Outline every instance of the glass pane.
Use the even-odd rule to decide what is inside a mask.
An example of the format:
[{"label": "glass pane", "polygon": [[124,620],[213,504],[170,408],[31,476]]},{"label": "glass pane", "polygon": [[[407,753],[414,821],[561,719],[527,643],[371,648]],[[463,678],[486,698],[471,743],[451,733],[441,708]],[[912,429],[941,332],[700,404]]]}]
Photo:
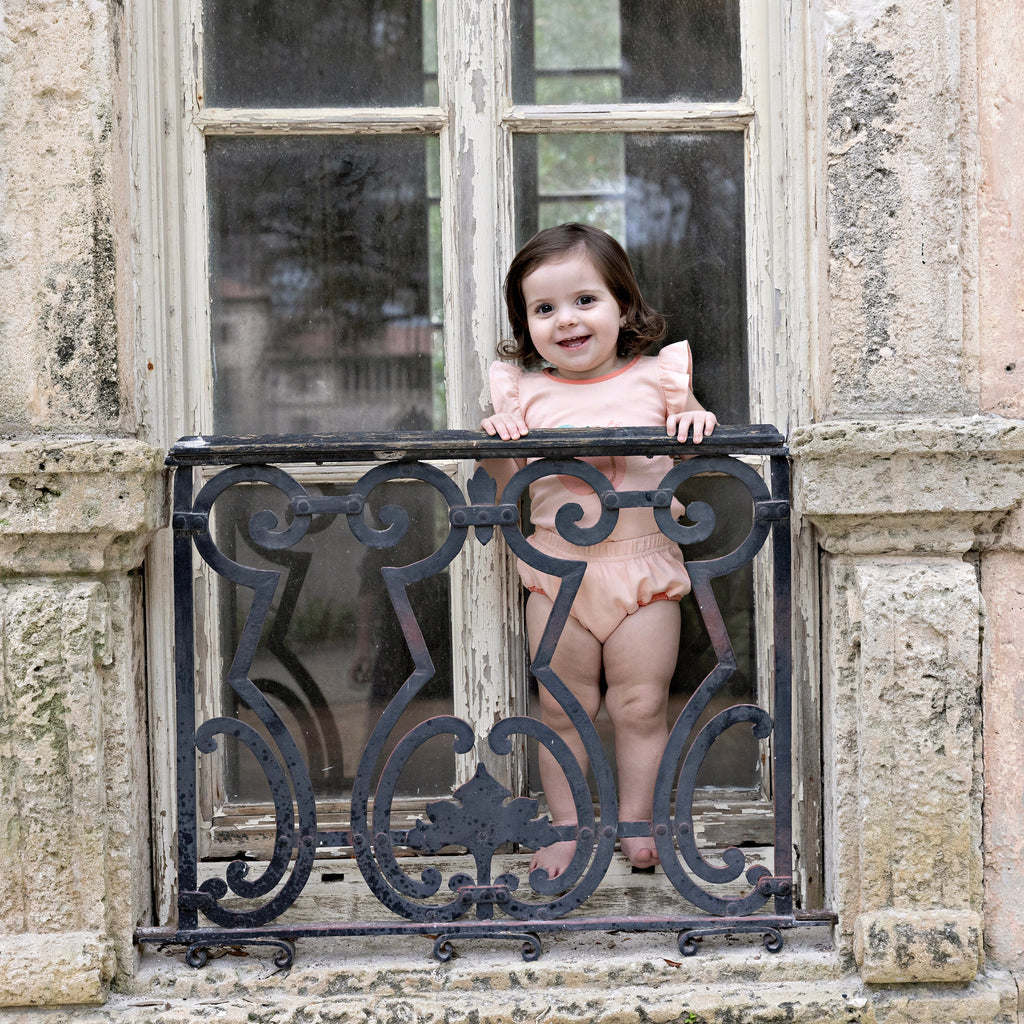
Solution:
[{"label": "glass pane", "polygon": [[563,197],[567,195],[622,195],[625,176],[623,136],[607,134],[585,134],[581,135],[545,135],[537,138],[538,156],[538,191],[541,196]]},{"label": "glass pane", "polygon": [[525,242],[536,230],[574,219],[591,224],[611,232],[627,248],[646,300],[669,318],[668,342],[688,339],[694,352],[696,395],[726,423],[746,423],[749,419],[746,319],[746,280],[744,228],[744,141],[741,133],[698,134],[561,134],[538,137],[518,136],[515,141],[517,244]]},{"label": "glass pane", "polygon": [[[369,496],[371,523],[382,505],[398,505],[410,515],[411,530],[397,546],[380,549],[365,548],[354,536],[343,515],[319,517],[301,542],[280,552],[255,544],[246,527],[255,513],[268,508],[284,523],[286,500],[279,490],[263,484],[233,487],[218,499],[214,508],[218,546],[228,557],[246,566],[280,572],[281,577],[248,674],[297,741],[318,798],[341,799],[350,796],[354,776],[372,728],[414,668],[409,649],[380,574],[383,566],[405,566],[430,554],[443,543],[446,512],[433,487],[401,480],[376,487]],[[448,576],[445,572],[410,586],[408,592],[436,672],[413,700],[386,743],[376,773],[397,741],[415,724],[434,715],[452,714],[451,641]],[[449,791],[455,776],[451,736],[428,741],[408,762],[402,774],[398,796],[435,795]],[[257,760],[243,745],[225,739],[225,787],[228,800],[255,804],[269,799],[268,783]],[[251,591],[218,579],[221,627],[221,665],[230,666],[251,604]],[[226,711],[269,736],[255,714],[225,683],[223,700]],[[344,494],[349,489],[339,485],[321,485],[313,493]]]},{"label": "glass pane", "polygon": [[204,101],[209,105],[242,107],[399,106],[424,104],[428,92],[436,93],[436,3],[396,3],[385,0],[203,0]]},{"label": "glass pane", "polygon": [[513,0],[513,100],[518,103],[558,104],[563,103],[705,101],[735,101],[742,93],[739,0]]},{"label": "glass pane", "polygon": [[438,232],[431,228],[433,201],[428,194],[428,168],[437,166],[437,138],[403,137],[211,138],[208,142],[208,160],[215,431],[226,434],[348,431],[444,427],[440,324],[441,264]]}]

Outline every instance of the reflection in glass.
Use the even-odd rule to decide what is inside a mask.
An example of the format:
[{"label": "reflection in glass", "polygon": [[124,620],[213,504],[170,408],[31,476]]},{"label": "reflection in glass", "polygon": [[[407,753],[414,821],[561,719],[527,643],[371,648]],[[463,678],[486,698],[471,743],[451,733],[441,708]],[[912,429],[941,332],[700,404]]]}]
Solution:
[{"label": "reflection in glass", "polygon": [[513,0],[513,100],[518,103],[556,104],[617,102],[736,101],[742,92],[738,0]]},{"label": "reflection in glass", "polygon": [[441,263],[434,201],[428,193],[428,167],[437,167],[437,138],[387,137],[210,138],[208,148],[215,431],[225,434],[396,429],[411,416],[425,429],[444,426],[442,349],[439,328]]},{"label": "reflection in glass", "polygon": [[744,141],[741,132],[700,134],[558,134],[541,137],[521,135],[515,140],[517,244],[522,245],[536,230],[573,219],[593,224],[612,233],[627,248],[646,300],[669,318],[668,342],[688,339],[694,352],[696,391],[702,402],[728,424],[749,421],[746,320],[746,280],[744,228]]},{"label": "reflection in glass", "polygon": [[591,197],[605,195],[621,198],[626,172],[622,136],[613,134],[554,134],[537,137],[538,191],[542,199],[550,197],[581,196]]},{"label": "reflection in glass", "polygon": [[398,3],[379,0],[203,0],[204,101],[209,105],[234,107],[403,106],[424,104],[436,90],[436,0]]},{"label": "reflection in glass", "polygon": [[[381,570],[384,566],[406,566],[434,552],[442,542],[441,527],[447,525],[446,511],[433,488],[414,482],[390,482],[371,491],[367,519],[380,528],[377,512],[388,503],[405,509],[413,525],[398,546],[378,549],[364,548],[351,533],[344,515],[317,517],[303,541],[284,551],[271,551],[253,543],[246,526],[254,513],[269,508],[285,523],[285,499],[276,489],[263,485],[233,487],[215,503],[217,544],[229,557],[246,566],[282,573],[249,675],[298,742],[318,798],[347,798],[370,732],[414,668],[408,646],[384,586]],[[384,757],[413,724],[435,715],[452,713],[451,641],[448,576],[445,572],[410,586],[408,592],[436,672],[419,693],[387,744]],[[437,795],[447,791],[455,777],[451,738],[431,740],[409,760],[398,795]],[[252,803],[268,800],[267,782],[258,764],[240,744],[225,741],[227,799]],[[217,589],[221,622],[221,664],[231,665],[250,604],[250,591],[222,581]],[[223,698],[226,710],[268,735],[250,711],[225,684]],[[348,493],[338,485],[321,485],[314,494]]]}]

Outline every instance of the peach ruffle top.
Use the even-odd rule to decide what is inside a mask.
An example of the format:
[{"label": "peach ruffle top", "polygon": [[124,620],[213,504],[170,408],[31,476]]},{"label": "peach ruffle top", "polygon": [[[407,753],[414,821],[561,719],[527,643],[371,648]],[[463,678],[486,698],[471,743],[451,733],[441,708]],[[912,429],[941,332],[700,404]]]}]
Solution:
[{"label": "peach ruffle top", "polygon": [[[529,428],[608,427],[664,426],[669,414],[684,412],[691,393],[692,359],[688,343],[682,342],[667,346],[656,356],[638,356],[611,374],[593,379],[573,380],[556,377],[550,370],[528,371],[508,362],[493,362],[489,375],[494,412],[519,412]],[[556,510],[569,501],[580,503],[585,514],[579,525],[593,524],[600,511],[600,501],[590,487],[579,478],[551,476],[538,481],[531,486],[531,518],[534,526],[554,530]],[[674,463],[671,457],[614,456],[586,459],[608,478],[616,490],[648,490],[657,486]],[[624,540],[657,532],[652,509],[623,509],[609,540]],[[681,505],[674,513],[683,514]]]}]

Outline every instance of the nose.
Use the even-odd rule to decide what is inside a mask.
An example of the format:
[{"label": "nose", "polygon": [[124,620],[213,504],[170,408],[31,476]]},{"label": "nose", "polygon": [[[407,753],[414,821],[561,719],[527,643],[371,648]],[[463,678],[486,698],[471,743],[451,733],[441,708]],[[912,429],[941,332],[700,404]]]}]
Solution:
[{"label": "nose", "polygon": [[564,306],[559,309],[559,325],[569,325],[577,322],[577,313],[574,304],[567,307]]}]

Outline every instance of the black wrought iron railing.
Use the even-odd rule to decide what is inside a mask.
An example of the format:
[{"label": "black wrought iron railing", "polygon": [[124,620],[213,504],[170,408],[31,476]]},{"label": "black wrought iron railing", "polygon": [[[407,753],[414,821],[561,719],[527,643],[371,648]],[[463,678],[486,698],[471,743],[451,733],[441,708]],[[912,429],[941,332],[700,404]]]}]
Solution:
[{"label": "black wrought iron railing", "polygon": [[[675,931],[684,955],[706,934],[761,934],[767,950],[780,950],[785,928],[831,920],[827,913],[795,913],[792,844],[789,467],[784,440],[772,426],[721,427],[698,448],[649,429],[535,431],[520,441],[506,442],[463,431],[238,438],[190,437],[175,444],[166,461],[174,470],[174,563],[177,748],[177,923],[138,930],[139,942],[187,945],[186,961],[201,966],[214,946],[276,945],[279,966],[292,963],[295,940],[324,936],[435,935],[435,956],[448,958],[454,940],[488,937],[520,940],[527,960],[541,953],[540,934],[561,930]],[[591,545],[608,536],[622,508],[651,507],[660,530],[688,550],[716,533],[716,509],[693,502],[677,522],[671,497],[698,475],[728,478],[750,507],[745,536],[715,557],[686,557],[692,590],[712,654],[710,669],[678,712],[658,774],[651,822],[620,821],[613,770],[591,720],[549,664],[586,564],[543,556],[527,543],[520,506],[531,481],[547,473],[576,478],[601,496],[600,521],[581,530],[569,505],[559,514],[558,529],[573,544]],[[565,745],[540,720],[521,713],[486,725],[437,712],[409,724],[419,696],[445,671],[424,635],[415,585],[444,572],[467,543],[487,543],[497,529],[519,558],[563,580],[548,626],[530,668],[534,677],[564,709],[589,755],[594,791]],[[299,591],[317,553],[307,545],[340,529],[368,550],[396,549],[410,528],[410,513],[391,502],[379,519],[369,511],[374,490],[410,479],[431,490],[445,512],[430,551],[410,562],[385,558],[376,570],[401,629],[411,667],[396,691],[376,708],[354,775],[336,781],[345,794],[344,825],[325,824],[322,776],[339,760],[340,731],[319,683],[287,641]],[[412,827],[397,827],[393,815],[400,778],[411,757],[441,736],[463,755],[485,744],[493,758],[508,755],[515,741],[542,744],[556,756],[574,793],[578,824],[554,826],[529,797],[510,793],[483,765],[448,797],[426,801]],[[765,744],[773,803],[771,849],[764,863],[751,864],[740,848],[703,849],[693,820],[698,773],[724,732],[743,723]],[[233,743],[260,766],[258,785],[274,814],[272,850],[256,878],[245,860],[234,860],[200,881],[198,765],[217,748]],[[762,549],[771,562],[773,621],[761,675],[768,680],[769,700],[721,706],[739,664],[713,583],[747,566]],[[588,902],[607,873],[619,838],[652,835],[672,899],[653,916],[587,914]],[[373,920],[292,921],[287,913],[303,892],[319,853],[348,851],[381,911]],[[245,594],[246,600],[220,607],[228,631],[223,712],[198,720],[195,594],[197,555],[224,592]],[[653,491],[619,492],[585,457],[677,455],[686,453]],[[507,851],[533,850],[559,840],[576,842],[567,873],[554,881],[537,871],[520,876],[502,869]],[[465,492],[432,461],[529,458],[498,496],[494,479],[480,466],[469,477]],[[300,482],[314,476],[282,467],[375,463],[353,484],[325,487]],[[290,668],[291,697],[262,678],[253,663],[262,644]],[[276,501],[244,518],[225,496],[240,488]],[[461,852],[473,869],[446,876],[441,850]],[[331,584],[351,594],[358,584],[340,577]],[[761,456],[764,472],[737,456]],[[241,547],[225,539],[240,533]]]}]

